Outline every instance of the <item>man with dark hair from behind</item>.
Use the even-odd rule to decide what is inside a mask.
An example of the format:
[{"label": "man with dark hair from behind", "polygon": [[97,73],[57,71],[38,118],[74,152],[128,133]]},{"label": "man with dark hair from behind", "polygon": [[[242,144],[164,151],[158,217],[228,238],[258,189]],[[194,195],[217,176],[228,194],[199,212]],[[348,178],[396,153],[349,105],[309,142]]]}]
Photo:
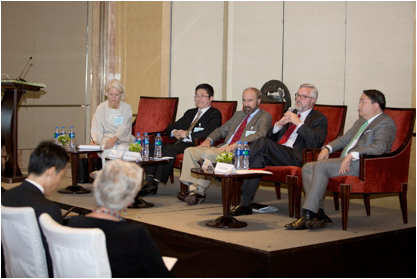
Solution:
[{"label": "man with dark hair from behind", "polygon": [[[12,207],[33,207],[37,220],[42,213],[47,213],[57,222],[63,224],[61,211],[58,205],[45,198],[55,191],[66,171],[67,165],[69,161],[69,157],[66,152],[61,146],[57,145],[50,141],[44,141],[39,144],[31,154],[29,163],[27,179],[20,185],[5,192],[1,198],[2,205]],[[41,235],[46,254],[49,276],[53,278],[52,265],[47,243],[45,237],[41,230]]]}]

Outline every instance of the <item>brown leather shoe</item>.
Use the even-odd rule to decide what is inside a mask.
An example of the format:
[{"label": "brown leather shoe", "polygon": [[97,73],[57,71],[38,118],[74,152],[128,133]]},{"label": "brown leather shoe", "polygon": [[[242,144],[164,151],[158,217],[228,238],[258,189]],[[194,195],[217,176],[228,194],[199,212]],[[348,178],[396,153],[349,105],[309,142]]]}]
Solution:
[{"label": "brown leather shoe", "polygon": [[184,201],[185,197],[189,195],[189,192],[187,191],[183,192],[178,192],[177,194],[177,198],[182,201]]},{"label": "brown leather shoe", "polygon": [[196,193],[196,194],[186,196],[184,199],[185,202],[189,205],[201,204],[205,200],[206,196],[205,194],[204,196]]},{"label": "brown leather shoe", "polygon": [[304,225],[306,224],[308,220],[307,217],[303,216],[302,217],[295,221],[291,223],[285,225],[285,228],[290,229],[299,230],[303,230],[308,228]]}]

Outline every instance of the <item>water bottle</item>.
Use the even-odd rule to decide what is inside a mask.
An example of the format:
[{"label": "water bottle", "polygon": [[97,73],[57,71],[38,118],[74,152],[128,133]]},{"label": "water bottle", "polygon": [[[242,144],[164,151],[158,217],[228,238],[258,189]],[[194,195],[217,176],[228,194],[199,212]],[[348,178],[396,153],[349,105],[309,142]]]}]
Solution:
[{"label": "water bottle", "polygon": [[70,147],[72,150],[76,149],[76,145],[75,134],[73,128],[74,127],[70,127],[69,134],[70,140],[70,144],[69,142]]},{"label": "water bottle", "polygon": [[248,142],[244,142],[243,147],[243,160],[242,169],[244,170],[248,170],[249,168],[249,147]]},{"label": "water bottle", "polygon": [[242,154],[242,142],[240,141],[238,141],[237,144],[235,151],[235,166],[236,170],[241,170],[242,168],[242,159],[243,161]]},{"label": "water bottle", "polygon": [[135,142],[137,144],[142,145],[142,141],[140,133],[136,133]]},{"label": "water bottle", "polygon": [[65,128],[66,127],[62,127],[61,130],[60,135],[66,135]]},{"label": "water bottle", "polygon": [[57,145],[58,141],[58,136],[60,135],[59,131],[59,127],[55,127],[54,137],[54,141]]},{"label": "water bottle", "polygon": [[160,134],[161,133],[157,133],[157,136],[155,138],[155,143],[154,154],[154,158],[161,158],[162,156],[162,138]]},{"label": "water bottle", "polygon": [[148,133],[144,133],[143,139],[143,143],[142,156],[143,161],[148,161],[149,159],[149,138]]}]

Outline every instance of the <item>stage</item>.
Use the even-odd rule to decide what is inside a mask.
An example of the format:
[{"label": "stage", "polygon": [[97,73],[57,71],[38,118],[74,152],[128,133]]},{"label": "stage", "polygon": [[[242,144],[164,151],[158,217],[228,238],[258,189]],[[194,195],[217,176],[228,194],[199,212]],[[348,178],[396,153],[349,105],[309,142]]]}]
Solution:
[{"label": "stage", "polygon": [[[259,189],[254,202],[278,207],[279,211],[270,213],[254,213],[250,215],[236,218],[247,223],[247,227],[236,229],[218,229],[205,226],[206,221],[213,220],[222,215],[221,194],[220,183],[213,180],[208,190],[205,202],[199,205],[189,206],[175,197],[179,189],[179,179],[176,174],[174,183],[161,184],[157,195],[144,197],[147,202],[155,203],[154,207],[142,209],[128,209],[125,217],[128,222],[141,222],[148,228],[159,247],[162,255],[179,258],[172,271],[179,277],[416,277],[416,211],[408,211],[408,224],[403,224],[399,203],[397,210],[373,206],[371,201],[371,216],[366,216],[364,204],[350,203],[348,227],[347,231],[342,230],[341,213],[335,210],[331,199],[325,200],[325,212],[335,222],[332,227],[313,231],[307,230],[297,231],[285,230],[284,225],[293,221],[288,215],[288,201],[285,187],[283,187],[281,200],[276,199],[275,192]],[[93,194],[67,195],[56,192],[48,198],[58,203],[64,210],[74,206],[87,210],[95,209]],[[64,188],[72,182],[67,171],[67,175],[61,182],[59,188]],[[92,184],[79,184],[92,191]],[[7,189],[19,184],[1,184]]]}]

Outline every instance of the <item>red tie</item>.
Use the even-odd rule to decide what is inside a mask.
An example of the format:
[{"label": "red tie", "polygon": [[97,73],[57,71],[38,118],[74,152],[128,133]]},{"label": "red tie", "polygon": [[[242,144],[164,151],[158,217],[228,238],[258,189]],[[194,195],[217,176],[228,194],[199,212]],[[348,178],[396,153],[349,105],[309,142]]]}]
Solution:
[{"label": "red tie", "polygon": [[[286,143],[295,129],[296,127],[297,126],[292,123],[291,123],[289,127],[286,132],[285,132],[283,136],[278,143],[281,144],[282,144]],[[300,116],[302,115],[298,114],[298,118],[300,118]]]},{"label": "red tie", "polygon": [[250,115],[248,114],[239,127],[234,136],[231,142],[231,144],[237,142],[240,138],[247,124],[247,121]]}]

